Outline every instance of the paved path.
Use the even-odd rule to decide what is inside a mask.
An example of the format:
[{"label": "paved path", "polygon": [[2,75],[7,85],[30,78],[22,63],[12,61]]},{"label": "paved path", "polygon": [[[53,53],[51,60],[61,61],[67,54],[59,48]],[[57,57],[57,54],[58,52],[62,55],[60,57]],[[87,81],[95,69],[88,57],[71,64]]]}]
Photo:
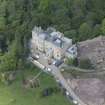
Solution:
[{"label": "paved path", "polygon": [[48,68],[51,68],[52,70],[52,72],[51,72],[55,79],[58,80],[59,80],[59,81],[62,85],[70,94],[73,98],[74,100],[78,101],[79,104],[77,105],[87,105],[81,100],[80,99],[75,93],[66,80],[63,76],[61,72],[60,73],[60,68],[59,68],[52,64],[53,65],[48,65],[46,57],[42,54],[38,55],[41,57],[38,59],[38,63],[39,62],[43,65]]},{"label": "paved path", "polygon": [[102,70],[89,69],[82,69],[78,67],[71,66],[63,65],[62,68],[66,70],[71,70],[69,69],[74,70],[80,72],[87,73],[89,75],[93,75],[91,74],[96,75],[101,75],[105,74],[105,70],[102,69]]},{"label": "paved path", "polygon": [[64,68],[66,70],[71,70],[69,69],[73,70],[86,73],[92,73],[97,71],[94,69],[83,69],[78,67],[70,66],[69,66],[65,64],[65,65],[62,66],[62,68]]},{"label": "paved path", "polygon": [[[79,105],[87,105],[79,99],[79,98],[74,92],[70,86],[67,82],[66,80],[58,69],[55,67],[55,68],[52,72],[52,73],[56,80],[57,79],[58,79],[62,85],[70,94],[73,98],[74,99],[77,101],[78,101]],[[54,67],[53,66],[53,68],[54,68]]]}]

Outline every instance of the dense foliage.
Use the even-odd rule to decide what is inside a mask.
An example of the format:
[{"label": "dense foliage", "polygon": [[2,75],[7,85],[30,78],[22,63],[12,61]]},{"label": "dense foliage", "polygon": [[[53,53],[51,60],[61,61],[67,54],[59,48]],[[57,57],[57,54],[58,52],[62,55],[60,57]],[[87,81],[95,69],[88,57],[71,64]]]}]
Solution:
[{"label": "dense foliage", "polygon": [[105,0],[0,0],[0,70],[4,70],[2,69],[9,70],[16,69],[19,61],[24,58],[25,55],[26,57],[27,47],[27,41],[31,35],[31,31],[35,24],[36,25],[41,26],[44,28],[49,27],[47,26],[52,26],[56,28],[65,34],[65,36],[70,37],[68,38],[73,38],[74,41],[78,41],[85,40],[88,38],[92,38],[99,35],[104,35],[105,33],[105,12],[104,14],[105,8]]}]

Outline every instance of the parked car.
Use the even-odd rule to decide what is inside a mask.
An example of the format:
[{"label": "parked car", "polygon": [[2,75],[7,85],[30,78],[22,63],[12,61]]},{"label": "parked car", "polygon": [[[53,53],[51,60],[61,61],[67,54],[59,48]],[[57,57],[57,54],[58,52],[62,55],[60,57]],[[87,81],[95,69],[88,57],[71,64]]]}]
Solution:
[{"label": "parked car", "polygon": [[52,64],[55,65],[56,61],[55,59]]},{"label": "parked car", "polygon": [[68,96],[70,100],[73,100],[73,97],[70,95]]},{"label": "parked car", "polygon": [[66,95],[69,96],[70,95],[68,91],[66,91]]},{"label": "parked car", "polygon": [[39,59],[39,55],[33,55],[35,56],[31,56],[34,60],[38,60]]},{"label": "parked car", "polygon": [[56,60],[55,64],[53,64],[57,67],[58,67],[65,61],[61,60]]},{"label": "parked car", "polygon": [[46,71],[51,72],[53,70],[50,68],[45,68]]},{"label": "parked car", "polygon": [[67,97],[71,100],[73,100],[73,98],[67,90],[66,93]]},{"label": "parked car", "polygon": [[78,102],[75,100],[73,100],[73,103],[76,105],[78,105]]}]

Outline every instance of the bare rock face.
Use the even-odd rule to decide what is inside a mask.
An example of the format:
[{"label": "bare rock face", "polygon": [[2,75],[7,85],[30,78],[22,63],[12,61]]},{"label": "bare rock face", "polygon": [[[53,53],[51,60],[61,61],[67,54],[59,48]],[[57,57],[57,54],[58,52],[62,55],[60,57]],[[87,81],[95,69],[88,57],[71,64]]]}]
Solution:
[{"label": "bare rock face", "polygon": [[91,79],[75,79],[71,81],[71,85],[75,92],[86,104],[91,105],[104,105],[105,103],[105,80],[102,80],[94,78],[89,78]]}]

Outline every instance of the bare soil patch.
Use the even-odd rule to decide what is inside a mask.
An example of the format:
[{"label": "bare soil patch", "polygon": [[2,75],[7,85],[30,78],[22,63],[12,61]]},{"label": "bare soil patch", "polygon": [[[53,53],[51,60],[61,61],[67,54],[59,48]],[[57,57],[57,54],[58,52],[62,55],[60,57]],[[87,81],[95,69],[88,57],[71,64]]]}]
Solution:
[{"label": "bare soil patch", "polygon": [[96,78],[91,78],[87,79],[74,79],[70,81],[69,79],[68,81],[70,85],[74,90],[75,92],[86,104],[91,105],[105,105],[105,80],[101,80]]}]

